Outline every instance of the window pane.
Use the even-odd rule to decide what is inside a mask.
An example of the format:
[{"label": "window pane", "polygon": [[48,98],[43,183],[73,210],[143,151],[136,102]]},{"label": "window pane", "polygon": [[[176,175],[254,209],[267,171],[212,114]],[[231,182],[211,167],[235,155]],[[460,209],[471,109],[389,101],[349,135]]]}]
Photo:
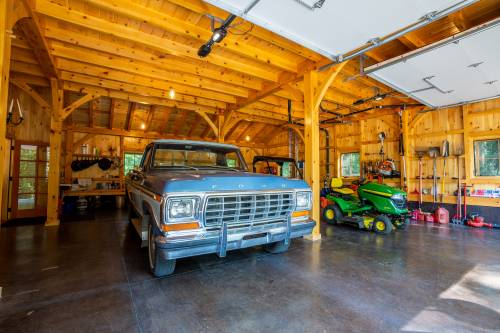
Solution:
[{"label": "window pane", "polygon": [[500,140],[486,140],[482,141],[474,141],[474,155],[476,160],[475,167],[475,176],[500,176],[500,171],[499,148]]},{"label": "window pane", "polygon": [[35,191],[35,178],[20,178],[19,181],[19,185],[18,187],[19,193],[34,193]]},{"label": "window pane", "polygon": [[47,162],[39,162],[38,165],[38,173],[37,177],[48,177],[48,175],[49,167]]},{"label": "window pane", "polygon": [[37,146],[29,145],[21,145],[20,152],[20,159],[23,160],[36,160],[37,156]]},{"label": "window pane", "polygon": [[35,195],[33,194],[19,194],[18,199],[18,210],[22,210],[33,209],[35,208]]},{"label": "window pane", "polygon": [[347,153],[345,154],[341,154],[341,175],[344,177],[348,177],[359,176],[360,174],[360,170],[359,153]]},{"label": "window pane", "polygon": [[36,175],[36,162],[34,162],[20,161],[20,165],[19,176],[22,177],[35,177]]},{"label": "window pane", "polygon": [[140,165],[141,157],[142,159],[142,154],[138,153],[125,153],[124,156],[124,175],[128,174],[131,170]]}]

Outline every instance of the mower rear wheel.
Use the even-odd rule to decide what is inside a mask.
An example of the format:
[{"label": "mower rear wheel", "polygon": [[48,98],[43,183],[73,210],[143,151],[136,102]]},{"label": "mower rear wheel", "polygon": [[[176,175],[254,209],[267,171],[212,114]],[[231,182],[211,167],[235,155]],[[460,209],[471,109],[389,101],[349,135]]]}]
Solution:
[{"label": "mower rear wheel", "polygon": [[396,218],[392,221],[394,221],[394,225],[397,229],[404,230],[407,228],[410,223],[410,218]]},{"label": "mower rear wheel", "polygon": [[388,234],[392,232],[393,226],[390,219],[387,216],[383,215],[379,215],[374,219],[373,223],[373,227],[372,227],[375,232],[379,234]]},{"label": "mower rear wheel", "polygon": [[329,224],[334,225],[338,223],[342,217],[342,213],[337,205],[333,204],[331,204],[326,207],[325,208],[323,212],[323,219]]}]

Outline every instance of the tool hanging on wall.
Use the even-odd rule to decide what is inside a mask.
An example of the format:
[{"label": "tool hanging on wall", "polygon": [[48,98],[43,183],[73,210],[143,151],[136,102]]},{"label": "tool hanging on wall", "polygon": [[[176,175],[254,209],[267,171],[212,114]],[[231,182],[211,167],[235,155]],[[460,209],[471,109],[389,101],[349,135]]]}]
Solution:
[{"label": "tool hanging on wall", "polygon": [[8,112],[7,117],[7,125],[17,126],[21,124],[22,123],[24,119],[21,106],[18,98],[15,98],[19,116],[17,121],[14,121],[13,106],[14,108],[14,98],[12,98],[11,101]]},{"label": "tool hanging on wall", "polygon": [[446,165],[447,157],[449,157],[449,144],[448,140],[444,140],[442,144],[441,153],[442,158],[443,156],[443,170],[442,177],[441,196],[441,205],[443,205],[444,201],[445,184],[446,170]]},{"label": "tool hanging on wall", "polygon": [[461,169],[460,158],[464,151],[462,146],[460,146],[456,148],[454,155],[456,157],[457,169],[457,202],[456,211],[454,216],[452,220],[452,223],[458,224],[462,224],[463,222],[462,216],[461,191]]},{"label": "tool hanging on wall", "polygon": [[433,183],[432,193],[433,195],[433,205],[434,207],[438,200],[438,196],[437,173],[437,158],[440,152],[440,148],[438,147],[430,147],[428,153],[429,151],[429,155],[433,160],[433,177],[432,175]]},{"label": "tool hanging on wall", "polygon": [[423,179],[422,168],[422,160],[425,154],[425,151],[423,150],[416,150],[416,152],[419,162],[419,169],[418,167],[419,173],[419,210],[421,210],[423,199],[423,182],[422,177]]},{"label": "tool hanging on wall", "polygon": [[403,124],[403,113],[406,109],[406,105],[403,105],[398,113],[399,115],[400,134],[399,145],[399,153],[401,157],[402,164],[403,180],[403,189],[406,193],[407,191],[407,184],[406,165],[405,152],[404,145]]}]

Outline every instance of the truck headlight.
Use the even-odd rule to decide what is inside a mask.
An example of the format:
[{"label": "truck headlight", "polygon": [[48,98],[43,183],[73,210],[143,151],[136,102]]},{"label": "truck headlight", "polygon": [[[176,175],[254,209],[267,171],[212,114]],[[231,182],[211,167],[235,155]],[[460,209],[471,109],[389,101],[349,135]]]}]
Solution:
[{"label": "truck headlight", "polygon": [[177,199],[170,199],[168,202],[168,209],[167,207],[168,215],[168,221],[172,220],[189,219],[194,219],[195,217],[198,200],[197,198],[179,198]]},{"label": "truck headlight", "polygon": [[402,194],[395,194],[391,196],[391,199],[397,200],[401,200],[405,199],[405,196]]},{"label": "truck headlight", "polygon": [[307,192],[303,191],[305,192],[297,192],[296,197],[296,206],[295,210],[310,210],[311,208],[311,192]]}]

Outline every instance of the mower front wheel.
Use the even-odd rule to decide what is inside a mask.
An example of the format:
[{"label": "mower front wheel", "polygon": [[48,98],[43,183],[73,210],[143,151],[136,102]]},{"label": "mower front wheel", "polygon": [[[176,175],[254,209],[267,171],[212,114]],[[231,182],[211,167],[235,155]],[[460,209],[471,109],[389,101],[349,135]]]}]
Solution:
[{"label": "mower front wheel", "polygon": [[394,221],[394,226],[398,229],[403,230],[407,229],[407,228],[410,223],[410,218],[406,217],[399,217],[401,218],[396,218],[392,221]]},{"label": "mower front wheel", "polygon": [[342,213],[337,205],[333,204],[331,204],[326,207],[325,208],[323,212],[323,219],[329,224],[334,225],[341,221],[340,220],[342,216]]},{"label": "mower front wheel", "polygon": [[373,230],[378,234],[388,234],[392,232],[393,226],[390,219],[386,216],[384,215],[380,215],[376,217],[375,218],[373,224]]}]

